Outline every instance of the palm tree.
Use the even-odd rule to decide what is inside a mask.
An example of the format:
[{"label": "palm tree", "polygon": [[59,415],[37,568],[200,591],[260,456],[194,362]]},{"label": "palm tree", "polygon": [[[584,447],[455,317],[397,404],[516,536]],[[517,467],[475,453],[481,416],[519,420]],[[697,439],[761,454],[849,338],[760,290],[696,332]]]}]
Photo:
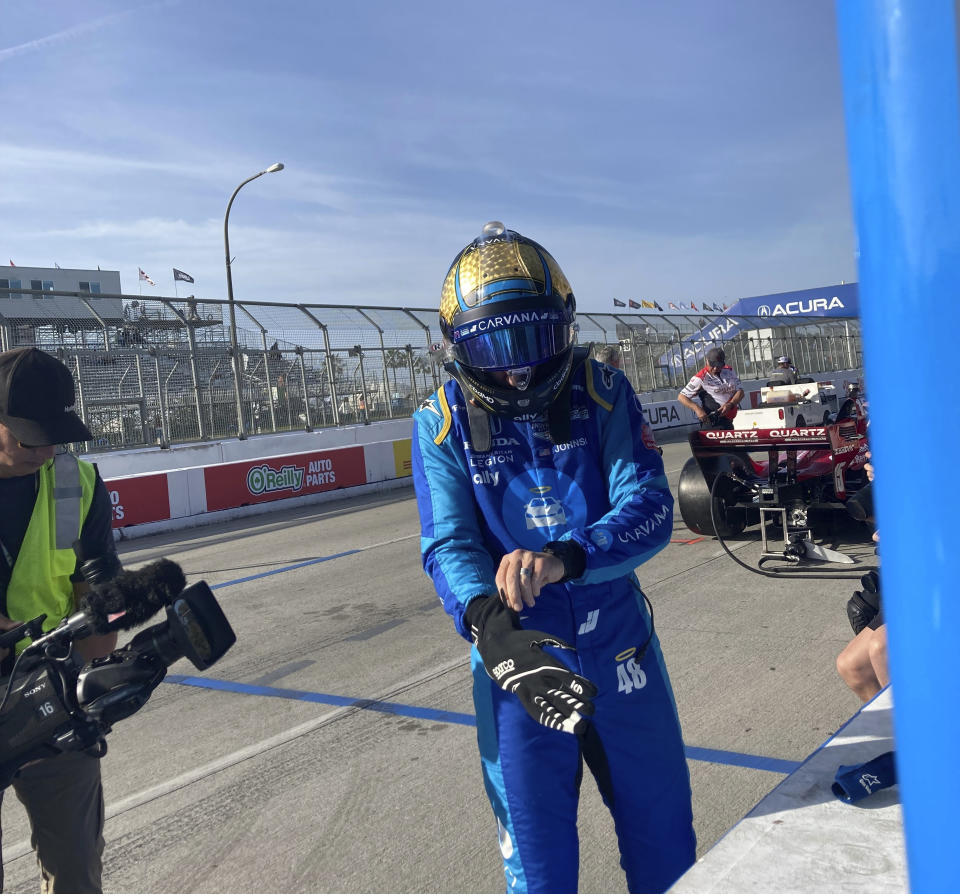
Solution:
[{"label": "palm tree", "polygon": [[393,385],[392,390],[394,394],[398,394],[397,375],[396,370],[401,369],[409,370],[412,347],[409,345],[404,348],[387,349],[384,353],[384,365],[389,370],[393,370]]}]

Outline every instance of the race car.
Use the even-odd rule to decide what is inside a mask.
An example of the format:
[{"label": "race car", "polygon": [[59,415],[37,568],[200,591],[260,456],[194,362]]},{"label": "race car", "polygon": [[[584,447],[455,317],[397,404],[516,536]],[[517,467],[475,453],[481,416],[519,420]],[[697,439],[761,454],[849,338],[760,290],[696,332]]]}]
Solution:
[{"label": "race car", "polygon": [[692,454],[680,474],[677,503],[684,523],[693,532],[725,539],[737,536],[749,525],[760,524],[765,553],[767,521],[782,527],[785,543],[789,543],[791,533],[810,531],[811,509],[844,509],[849,498],[868,483],[863,467],[867,460],[866,417],[863,402],[847,398],[836,415],[815,426],[693,431],[689,437]]}]

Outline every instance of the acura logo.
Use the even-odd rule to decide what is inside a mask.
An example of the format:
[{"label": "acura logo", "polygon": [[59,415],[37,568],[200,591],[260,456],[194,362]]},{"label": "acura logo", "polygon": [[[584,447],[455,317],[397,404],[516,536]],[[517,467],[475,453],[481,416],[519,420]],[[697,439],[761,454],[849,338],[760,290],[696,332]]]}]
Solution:
[{"label": "acura logo", "polygon": [[770,307],[767,305],[761,305],[758,309],[758,316],[770,316]]}]

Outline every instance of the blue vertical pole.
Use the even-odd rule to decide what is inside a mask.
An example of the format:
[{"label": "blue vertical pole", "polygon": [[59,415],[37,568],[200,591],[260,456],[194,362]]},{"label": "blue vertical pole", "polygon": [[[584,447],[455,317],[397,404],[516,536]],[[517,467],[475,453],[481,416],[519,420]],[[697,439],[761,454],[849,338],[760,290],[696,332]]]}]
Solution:
[{"label": "blue vertical pole", "polygon": [[958,83],[958,0],[838,0],[837,5],[853,207],[859,246],[860,298],[867,392],[871,416],[870,438],[877,474],[875,489],[882,555],[882,575],[894,698],[894,725],[911,890],[916,894],[956,890],[960,859],[956,846],[960,805],[960,454],[960,115]]}]

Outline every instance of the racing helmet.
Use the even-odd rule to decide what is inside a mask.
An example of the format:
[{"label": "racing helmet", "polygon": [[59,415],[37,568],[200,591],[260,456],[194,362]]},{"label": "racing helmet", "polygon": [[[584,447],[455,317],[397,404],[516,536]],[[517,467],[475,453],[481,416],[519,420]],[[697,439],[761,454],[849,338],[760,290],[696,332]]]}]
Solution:
[{"label": "racing helmet", "polygon": [[572,366],[576,303],[570,285],[555,259],[541,245],[507,228],[499,221],[491,221],[484,226],[481,234],[457,254],[446,275],[441,292],[440,327],[448,350],[445,368],[461,385],[469,398],[487,412],[515,417],[542,412],[563,390]]}]

